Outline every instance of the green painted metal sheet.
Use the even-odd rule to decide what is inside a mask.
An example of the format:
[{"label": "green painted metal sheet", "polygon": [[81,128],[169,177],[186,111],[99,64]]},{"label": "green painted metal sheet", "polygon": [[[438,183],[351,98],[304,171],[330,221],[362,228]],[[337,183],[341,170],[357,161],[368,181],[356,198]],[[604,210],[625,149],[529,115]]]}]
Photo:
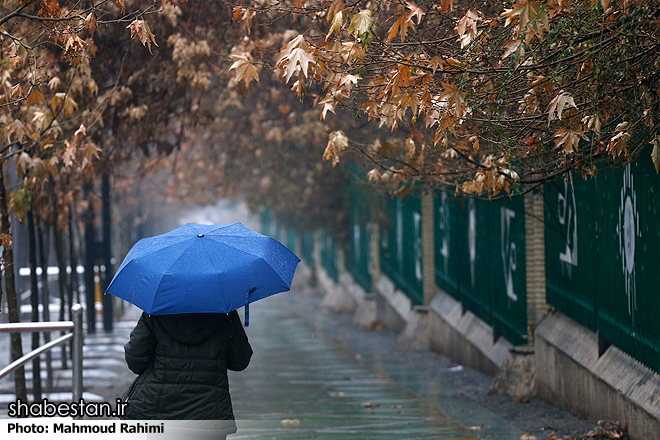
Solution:
[{"label": "green painted metal sheet", "polygon": [[524,202],[522,198],[500,201],[485,201],[454,197],[447,193],[438,193],[435,198],[435,272],[437,285],[461,302],[464,308],[469,310],[493,327],[495,334],[504,336],[515,344],[524,344],[527,333],[525,243],[525,223]]},{"label": "green painted metal sheet", "polygon": [[391,221],[381,232],[380,255],[381,269],[395,284],[401,290],[410,298],[413,305],[423,305],[422,248],[422,227],[421,202],[419,197],[405,197],[407,198],[383,199],[383,211],[389,214]]},{"label": "green painted metal sheet", "polygon": [[547,302],[561,310],[590,329],[596,332],[595,297],[600,279],[593,277],[597,272],[599,245],[597,226],[598,210],[596,196],[596,184],[594,180],[587,181],[571,173],[566,179],[559,179],[545,185],[545,248],[546,294]]},{"label": "green painted metal sheet", "polygon": [[301,251],[301,258],[309,264],[314,264],[314,235],[315,235],[313,230],[304,230],[299,232],[299,236]]},{"label": "green painted metal sheet", "polygon": [[324,230],[320,230],[319,233],[320,255],[321,264],[331,278],[337,283],[339,279],[339,274],[337,262],[337,248],[334,240],[331,235]]},{"label": "green painted metal sheet", "polygon": [[365,291],[372,292],[372,269],[371,242],[373,233],[372,228],[372,214],[376,207],[376,200],[365,185],[355,180],[349,183],[349,237],[348,248],[346,254],[346,262],[347,270],[352,274],[354,279]]},{"label": "green painted metal sheet", "polygon": [[[576,198],[570,204],[575,211],[575,223],[567,228],[572,231],[569,239],[565,239],[566,234],[559,233],[566,224],[559,210],[546,215],[546,268],[548,302],[592,330],[597,331],[602,340],[613,344],[656,371],[660,372],[660,285],[658,280],[660,272],[660,180],[650,161],[642,158],[623,169],[601,171],[597,178],[586,182],[575,176],[567,181],[557,181],[546,189],[547,205],[562,207],[564,199]],[[560,248],[572,249],[574,263],[568,272],[566,262],[558,259]],[[577,237],[572,243],[570,238]]]}]

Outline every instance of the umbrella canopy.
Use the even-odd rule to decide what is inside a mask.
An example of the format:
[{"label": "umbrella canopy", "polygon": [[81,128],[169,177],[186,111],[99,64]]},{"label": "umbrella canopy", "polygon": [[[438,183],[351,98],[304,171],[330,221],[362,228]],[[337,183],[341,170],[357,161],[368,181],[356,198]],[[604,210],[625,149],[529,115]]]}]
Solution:
[{"label": "umbrella canopy", "polygon": [[202,225],[190,223],[164,234],[140,240],[131,249],[117,271],[106,292],[130,302],[151,315],[216,312],[227,313],[274,294],[289,290],[295,271],[300,259],[281,243],[274,239],[260,234],[240,223],[216,225]]}]

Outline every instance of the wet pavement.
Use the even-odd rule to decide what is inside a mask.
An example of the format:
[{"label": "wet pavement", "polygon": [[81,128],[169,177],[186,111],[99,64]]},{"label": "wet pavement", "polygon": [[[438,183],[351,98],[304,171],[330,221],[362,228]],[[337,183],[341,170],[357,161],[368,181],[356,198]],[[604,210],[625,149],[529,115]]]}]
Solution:
[{"label": "wet pavement", "polygon": [[304,319],[281,298],[276,297],[251,306],[251,324],[247,331],[255,352],[250,366],[244,372],[230,373],[230,388],[240,431],[232,438],[249,439],[293,439],[310,438],[325,439],[348,438],[371,439],[477,439],[474,433],[446,416],[427,400],[415,394],[389,374],[372,366],[370,358],[347,349],[335,341],[334,336]]},{"label": "wet pavement", "polygon": [[[239,431],[228,438],[241,439],[404,439],[520,439],[521,431],[481,406],[453,392],[450,381],[434,381],[410,364],[392,356],[388,348],[337,324],[328,313],[316,308],[317,303],[293,291],[263,300],[251,305],[250,326],[246,330],[255,353],[250,366],[243,372],[230,372],[230,388]],[[84,362],[84,386],[86,399],[114,402],[135,377],[127,368],[123,359],[123,347],[141,311],[130,305],[121,321],[116,322],[112,334],[101,331],[85,337]],[[57,371],[59,400],[68,400],[65,393],[70,382],[70,370]],[[459,371],[460,367],[438,363],[436,370],[450,378]],[[11,401],[13,397],[7,392],[12,384],[5,380],[0,386],[0,400]],[[0,418],[6,415],[6,406],[0,402]]]}]

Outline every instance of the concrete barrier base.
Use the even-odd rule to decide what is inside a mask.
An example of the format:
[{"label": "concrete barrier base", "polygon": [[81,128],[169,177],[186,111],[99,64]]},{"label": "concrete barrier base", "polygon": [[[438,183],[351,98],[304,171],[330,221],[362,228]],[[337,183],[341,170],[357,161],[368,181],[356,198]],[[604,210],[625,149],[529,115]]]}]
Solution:
[{"label": "concrete barrier base", "polygon": [[660,439],[660,377],[656,374],[614,346],[610,346],[602,356],[598,356],[597,335],[561,313],[556,311],[548,314],[535,331],[535,376],[537,396],[586,419],[599,420],[617,420],[628,425],[630,438],[640,440]]},{"label": "concrete barrier base", "polygon": [[492,375],[497,373],[509,355],[509,350],[513,345],[504,338],[499,338],[495,341],[493,329],[470,311],[463,311],[461,304],[446,293],[439,291],[429,305],[431,312],[431,348],[452,358],[463,365],[478,369]]}]

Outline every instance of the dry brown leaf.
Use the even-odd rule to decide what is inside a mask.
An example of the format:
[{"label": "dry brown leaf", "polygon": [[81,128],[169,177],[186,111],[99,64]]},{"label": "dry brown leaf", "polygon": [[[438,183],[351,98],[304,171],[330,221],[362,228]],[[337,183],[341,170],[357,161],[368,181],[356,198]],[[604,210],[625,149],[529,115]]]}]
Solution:
[{"label": "dry brown leaf", "polygon": [[94,12],[90,12],[92,13],[89,13],[84,22],[84,26],[91,32],[95,30],[98,26],[97,20]]},{"label": "dry brown leaf", "polygon": [[562,90],[551,101],[548,106],[548,127],[553,119],[557,119],[561,120],[562,115],[563,111],[566,106],[571,106],[577,109],[577,105],[576,105],[572,96],[568,93]]},{"label": "dry brown leaf", "polygon": [[146,20],[141,20],[135,19],[126,27],[131,29],[131,39],[135,39],[137,37],[146,48],[147,46],[151,54],[151,43],[158,47],[158,44],[156,43],[154,34],[151,31]]},{"label": "dry brown leaf", "polygon": [[337,165],[341,156],[343,155],[348,145],[348,139],[344,132],[340,130],[333,132],[330,134],[328,143],[325,151],[323,157],[324,160],[331,160],[333,167]]},{"label": "dry brown leaf", "polygon": [[300,72],[306,77],[309,77],[309,63],[315,64],[315,59],[313,55],[302,48],[294,48],[287,57],[288,62],[285,69],[286,82],[288,82],[293,75]]},{"label": "dry brown leaf", "polygon": [[659,134],[655,136],[655,137],[652,141],[653,148],[651,153],[651,157],[657,173],[660,173],[660,134]]},{"label": "dry brown leaf", "polygon": [[447,106],[447,110],[451,111],[453,108],[453,113],[455,117],[460,119],[463,115],[465,111],[464,100],[465,102],[465,94],[460,91],[455,85],[442,82],[442,85],[444,89],[443,93],[438,100],[442,101],[446,100]]},{"label": "dry brown leaf", "polygon": [[417,24],[419,25],[423,16],[425,15],[425,12],[417,5],[413,2],[411,1],[407,1],[406,4],[408,8],[411,12],[408,15],[407,21],[412,21],[413,17],[417,19]]},{"label": "dry brown leaf", "polygon": [[343,25],[343,11],[338,11],[335,15],[331,23],[331,27],[326,36],[326,41],[332,34],[336,33],[338,35],[340,34],[342,23]]},{"label": "dry brown leaf", "polygon": [[521,395],[516,395],[516,400],[517,398],[518,402],[523,403],[523,404],[530,403],[530,400]]},{"label": "dry brown leaf", "polygon": [[363,37],[366,33],[370,32],[373,25],[373,19],[371,15],[371,10],[365,9],[354,15],[348,28],[347,32],[352,35],[357,39]]},{"label": "dry brown leaf", "polygon": [[231,84],[235,84],[243,80],[247,89],[252,79],[259,83],[259,77],[256,66],[253,64],[251,55],[247,52],[239,55],[233,55],[232,57],[235,61],[229,69],[229,70],[236,69],[236,75]]},{"label": "dry brown leaf", "polygon": [[232,22],[234,23],[239,20],[243,22],[249,36],[250,33],[250,23],[252,19],[256,14],[256,11],[238,6],[237,6],[232,10],[234,11],[233,20]]},{"label": "dry brown leaf", "polygon": [[587,136],[580,130],[572,130],[562,127],[554,134],[555,142],[555,148],[559,149],[560,148],[562,149],[564,154],[571,154],[577,152],[580,140],[581,139],[588,140]]},{"label": "dry brown leaf", "polygon": [[454,0],[440,0],[441,7],[441,11],[443,14],[447,12],[448,11],[453,11],[453,8]]},{"label": "dry brown leaf", "polygon": [[115,0],[115,4],[116,3],[119,5],[121,9],[123,14],[125,14],[125,0]]},{"label": "dry brown leaf", "polygon": [[413,23],[403,14],[399,12],[399,17],[390,28],[387,34],[386,42],[389,43],[393,39],[399,34],[402,42],[404,41],[407,35],[408,29],[410,27],[414,28]]},{"label": "dry brown leaf", "polygon": [[344,10],[344,5],[342,1],[343,0],[333,0],[333,1],[328,10],[326,18],[328,22],[333,23],[336,15]]},{"label": "dry brown leaf", "polygon": [[18,83],[10,88],[10,98],[13,100],[22,97],[23,93],[23,89],[21,84],[19,83]]}]

